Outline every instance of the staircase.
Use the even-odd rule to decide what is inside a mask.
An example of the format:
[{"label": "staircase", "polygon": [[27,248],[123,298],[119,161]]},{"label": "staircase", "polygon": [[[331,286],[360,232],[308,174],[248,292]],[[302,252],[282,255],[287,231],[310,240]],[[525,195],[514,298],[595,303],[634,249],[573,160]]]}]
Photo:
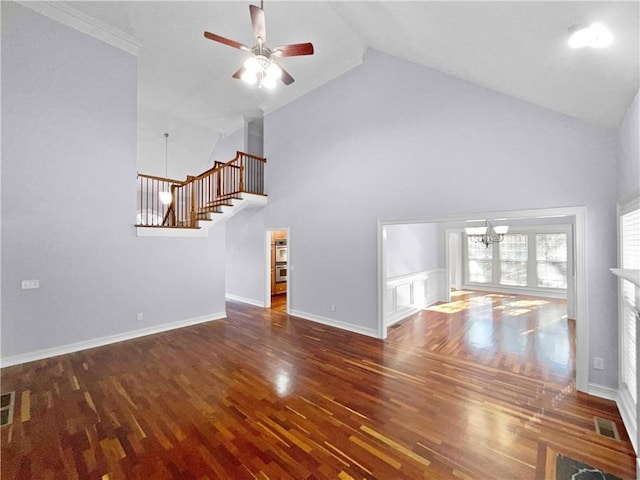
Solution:
[{"label": "staircase", "polygon": [[[163,236],[180,234],[179,232],[206,230],[214,224],[226,220],[245,208],[265,206],[268,198],[264,193],[264,167],[266,159],[238,151],[235,158],[226,163],[216,162],[212,168],[197,176],[188,176],[186,180],[182,181],[138,173],[138,211],[136,224],[138,236]],[[164,194],[167,198],[164,203],[161,198]],[[184,236],[203,236],[201,235],[180,235]]]}]

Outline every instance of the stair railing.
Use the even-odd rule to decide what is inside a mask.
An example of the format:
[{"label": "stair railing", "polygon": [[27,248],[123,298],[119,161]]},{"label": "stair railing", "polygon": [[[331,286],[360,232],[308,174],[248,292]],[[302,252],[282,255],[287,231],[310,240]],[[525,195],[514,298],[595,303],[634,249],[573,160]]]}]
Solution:
[{"label": "stair railing", "polygon": [[[198,220],[206,219],[208,215],[220,212],[222,207],[231,203],[232,199],[237,198],[243,193],[264,195],[264,172],[265,158],[238,151],[235,158],[225,163],[216,161],[213,167],[197,176],[189,176],[182,181],[138,173],[138,211],[137,226],[158,227],[198,228]],[[165,206],[160,200],[160,191],[171,192],[171,202]]]}]

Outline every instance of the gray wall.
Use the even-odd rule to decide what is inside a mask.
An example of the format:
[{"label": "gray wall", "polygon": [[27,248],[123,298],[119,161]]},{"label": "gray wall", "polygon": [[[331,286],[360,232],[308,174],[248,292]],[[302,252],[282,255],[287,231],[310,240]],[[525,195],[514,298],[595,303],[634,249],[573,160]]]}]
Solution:
[{"label": "gray wall", "polygon": [[[161,238],[136,238],[134,225],[136,210],[136,126],[137,58],[12,3],[2,2],[2,260],[2,359],[175,322],[224,312],[224,225],[211,230],[209,239]],[[39,279],[40,289],[21,290],[21,280]],[[138,312],[145,314],[142,321],[135,320]]]},{"label": "gray wall", "polygon": [[618,165],[617,172],[618,200],[625,201],[631,195],[636,195],[640,194],[640,89],[634,99],[624,119],[619,131],[618,140]]},{"label": "gray wall", "polygon": [[431,270],[439,268],[438,262],[440,249],[439,228],[438,224],[421,223],[419,224],[399,224],[386,226],[386,240],[385,244],[386,256],[386,279],[399,276]]},{"label": "gray wall", "polygon": [[[264,282],[265,268],[265,235],[263,209],[248,209],[240,212],[226,222],[226,254],[225,258],[226,272],[226,294],[234,295],[254,303],[263,304],[266,295]],[[246,147],[245,142],[247,134],[244,128],[237,131],[218,140],[212,153],[211,160],[227,161],[232,159],[238,150],[243,151]],[[265,176],[271,167],[268,160]],[[266,192],[269,193],[268,183],[266,183]]]},{"label": "gray wall", "polygon": [[[616,312],[615,281],[607,269],[615,263],[616,133],[605,131],[576,120],[382,53],[370,51],[360,66],[286,106],[265,116],[265,155],[270,163],[267,172],[269,204],[262,212],[265,227],[290,226],[292,242],[291,309],[368,329],[377,328],[376,220],[442,217],[468,213],[585,205],[587,209],[587,293],[590,322],[590,354],[605,358],[605,371],[589,371],[589,382],[615,387],[617,355],[615,324]],[[264,292],[261,263],[254,266],[254,272],[243,272],[245,297],[254,291]],[[336,312],[330,312],[330,304],[336,304]],[[329,234],[333,241],[323,241]]]}]

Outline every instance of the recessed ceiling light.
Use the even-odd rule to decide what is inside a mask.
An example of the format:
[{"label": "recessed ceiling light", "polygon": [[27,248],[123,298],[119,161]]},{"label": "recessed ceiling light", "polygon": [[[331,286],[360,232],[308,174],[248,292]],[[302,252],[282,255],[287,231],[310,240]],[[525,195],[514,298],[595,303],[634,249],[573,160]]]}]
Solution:
[{"label": "recessed ceiling light", "polygon": [[598,23],[591,24],[591,26],[577,30],[572,34],[568,41],[570,47],[576,49],[585,47],[598,48],[605,48],[612,44],[613,40],[613,36],[609,30],[602,24]]}]

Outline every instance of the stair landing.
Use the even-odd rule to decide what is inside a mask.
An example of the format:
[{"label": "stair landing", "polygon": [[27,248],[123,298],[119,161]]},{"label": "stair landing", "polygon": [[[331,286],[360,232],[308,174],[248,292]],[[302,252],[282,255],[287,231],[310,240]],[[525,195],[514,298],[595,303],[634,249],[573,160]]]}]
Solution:
[{"label": "stair landing", "polygon": [[207,237],[209,229],[212,225],[227,220],[246,208],[253,208],[262,207],[267,204],[267,196],[263,195],[244,193],[238,193],[238,198],[229,198],[226,204],[217,207],[217,212],[202,214],[198,220],[198,224],[197,228],[166,227],[156,226],[136,226],[136,235],[139,237]]}]

